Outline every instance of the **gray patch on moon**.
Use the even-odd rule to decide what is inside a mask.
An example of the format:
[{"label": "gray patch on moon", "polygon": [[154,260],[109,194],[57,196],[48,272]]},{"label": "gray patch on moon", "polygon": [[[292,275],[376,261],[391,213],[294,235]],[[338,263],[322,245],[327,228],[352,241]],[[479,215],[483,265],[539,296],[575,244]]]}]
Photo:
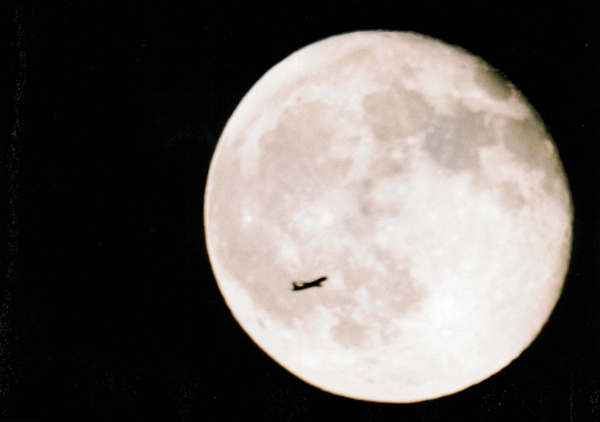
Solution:
[{"label": "gray patch on moon", "polygon": [[486,65],[482,65],[481,69],[475,72],[474,79],[475,84],[486,91],[491,97],[500,100],[506,100],[511,97],[512,93],[513,92],[509,83],[497,70]]},{"label": "gray patch on moon", "polygon": [[542,170],[544,177],[541,183],[541,186],[547,194],[553,197],[559,195],[564,203],[571,203],[563,183],[558,183],[557,180],[567,183],[562,165],[543,123],[537,119],[530,119],[522,121],[511,119],[507,119],[502,134],[502,141],[505,148],[514,155],[515,160],[522,162],[536,170]]},{"label": "gray patch on moon", "polygon": [[494,135],[485,124],[485,114],[472,112],[457,103],[456,107],[457,113],[453,116],[433,115],[428,122],[428,132],[423,147],[437,164],[449,170],[458,172],[467,171],[479,172],[480,168],[479,151],[481,147],[492,145],[497,141]]},{"label": "gray patch on moon", "polygon": [[333,80],[337,81],[341,73],[348,74],[357,74],[361,73],[361,69],[372,65],[375,60],[375,56],[371,50],[367,48],[353,51],[343,56],[338,60],[332,63],[324,70],[324,74],[328,76],[329,80]]},{"label": "gray patch on moon", "polygon": [[[352,163],[350,159],[339,159],[332,155],[321,161],[317,160],[331,145],[338,126],[343,120],[343,114],[334,107],[319,101],[311,101],[296,105],[282,112],[275,129],[265,133],[259,141],[262,154],[259,166],[260,177],[266,185],[276,187],[273,193],[280,196],[283,188],[289,195],[317,195],[320,188],[324,185],[331,186],[343,180]],[[277,187],[271,181],[277,180]]]},{"label": "gray patch on moon", "polygon": [[554,152],[546,147],[545,142],[548,136],[543,125],[537,121],[532,119],[522,121],[510,119],[507,119],[503,132],[503,143],[507,150],[515,155],[515,158],[525,162],[536,169],[546,169],[553,160],[555,156]]},{"label": "gray patch on moon", "polygon": [[[401,216],[404,210],[404,201],[402,195],[394,191],[395,187],[402,182],[402,177],[411,177],[402,174],[403,168],[397,168],[398,175],[378,174],[376,165],[380,161],[374,161],[374,168],[370,170],[371,176],[361,181],[350,182],[347,187],[351,199],[348,206],[350,211],[343,215],[340,222],[344,229],[355,237],[367,240],[371,236],[374,225],[379,221],[391,218],[397,218]],[[373,183],[379,178],[380,183]],[[385,165],[383,165],[381,170],[385,171]]]},{"label": "gray patch on moon", "polygon": [[509,182],[503,182],[500,186],[500,202],[508,208],[506,209],[512,210],[519,209],[526,205],[526,200],[522,194],[519,188],[516,184]]},{"label": "gray patch on moon", "polygon": [[344,318],[329,331],[333,339],[339,344],[347,348],[350,347],[360,347],[369,339],[368,329],[351,318]]},{"label": "gray patch on moon", "polygon": [[365,95],[362,101],[366,122],[371,128],[377,139],[388,141],[395,139],[412,136],[419,132],[427,120],[432,110],[422,97],[415,93],[395,87],[389,89]]}]

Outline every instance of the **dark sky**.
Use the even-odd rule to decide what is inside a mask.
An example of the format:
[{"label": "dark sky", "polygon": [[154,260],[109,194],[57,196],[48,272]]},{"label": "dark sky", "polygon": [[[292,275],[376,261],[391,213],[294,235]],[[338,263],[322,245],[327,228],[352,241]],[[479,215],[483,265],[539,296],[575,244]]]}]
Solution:
[{"label": "dark sky", "polygon": [[[258,9],[252,2],[200,2],[195,6],[142,4],[110,6],[100,1],[54,2],[38,5],[5,1],[0,18],[8,74],[2,81],[0,164],[2,190],[0,306],[0,420],[244,420],[254,418],[282,421],[330,419],[349,421],[416,420],[466,420],[489,421],[524,420],[600,420],[600,289],[599,284],[600,114],[600,8],[593,1],[525,8],[503,2],[419,2],[409,7],[398,2],[354,1],[295,5],[282,2]],[[303,383],[270,360],[238,327],[219,294],[205,250],[202,215],[204,186],[212,152],[224,125],[240,99],[264,72],[296,49],[328,36],[359,29],[414,30],[463,47],[497,67],[526,95],[546,123],[558,146],[571,186],[575,209],[573,257],[563,296],[544,331],[518,360],[489,380],[453,396],[413,405],[376,404],[336,397]]]}]

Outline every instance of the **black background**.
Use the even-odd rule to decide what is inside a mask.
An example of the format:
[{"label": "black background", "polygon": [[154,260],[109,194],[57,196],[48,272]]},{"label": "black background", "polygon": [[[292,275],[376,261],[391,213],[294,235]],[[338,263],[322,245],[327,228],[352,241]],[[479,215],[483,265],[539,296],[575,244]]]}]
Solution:
[{"label": "black background", "polygon": [[[593,2],[569,2],[560,6],[477,2],[346,2],[293,5],[282,2],[263,7],[249,2],[195,2],[197,6],[135,4],[109,6],[106,2],[4,3],[0,23],[5,42],[1,116],[2,274],[0,290],[0,420],[246,420],[254,418],[283,421],[330,419],[344,421],[427,420],[600,420],[600,358],[599,217],[600,8]],[[409,30],[424,33],[463,47],[497,67],[522,90],[544,119],[558,146],[570,182],[575,209],[573,256],[564,292],[548,324],[530,348],[499,374],[456,395],[417,404],[378,404],[337,397],[303,383],[270,360],[242,331],[227,309],[214,280],[205,248],[202,216],[204,185],[212,153],[225,123],[244,94],[265,71],[297,49],[325,37],[359,29]]]}]

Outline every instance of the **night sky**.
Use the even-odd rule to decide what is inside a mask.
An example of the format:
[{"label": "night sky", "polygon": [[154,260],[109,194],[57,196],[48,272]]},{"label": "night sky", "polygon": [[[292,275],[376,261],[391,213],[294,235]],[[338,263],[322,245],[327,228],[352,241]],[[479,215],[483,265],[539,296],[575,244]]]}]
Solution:
[{"label": "night sky", "polygon": [[[251,2],[203,1],[194,6],[142,4],[110,6],[101,1],[47,2],[43,5],[7,1],[0,12],[5,75],[2,79],[0,170],[2,213],[0,220],[0,420],[252,420],[296,421],[325,419],[338,421],[429,420],[494,421],[521,420],[600,420],[600,76],[600,6],[587,2],[523,7],[506,3],[420,1],[410,7],[399,2],[355,1],[298,5],[281,2],[258,8]],[[377,404],[338,397],[309,386],[273,362],[237,325],[220,295],[207,256],[202,218],[204,189],[211,157],[224,125],[244,94],[268,69],[299,48],[329,36],[360,29],[408,30],[423,33],[463,47],[497,68],[522,91],[543,118],[558,147],[572,191],[575,212],[573,256],[562,297],[543,332],[517,360],[492,378],[453,396],[416,404]]]}]

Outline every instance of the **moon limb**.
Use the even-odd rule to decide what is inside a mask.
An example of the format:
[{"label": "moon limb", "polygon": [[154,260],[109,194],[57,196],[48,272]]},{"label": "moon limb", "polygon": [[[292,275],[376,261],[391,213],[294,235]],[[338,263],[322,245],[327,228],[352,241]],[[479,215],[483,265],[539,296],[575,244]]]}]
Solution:
[{"label": "moon limb", "polygon": [[[239,323],[262,349],[298,377],[329,392],[365,400],[395,402],[419,401],[457,392],[494,374],[521,353],[539,332],[558,298],[569,259],[572,213],[566,180],[555,148],[539,119],[518,91],[466,52],[414,34],[366,32],[332,37],[298,51],[269,71],[246,95],[226,126],[211,163],[205,205],[208,252],[223,296]],[[292,279],[307,278],[326,271],[332,287],[289,298],[283,287]]]}]

